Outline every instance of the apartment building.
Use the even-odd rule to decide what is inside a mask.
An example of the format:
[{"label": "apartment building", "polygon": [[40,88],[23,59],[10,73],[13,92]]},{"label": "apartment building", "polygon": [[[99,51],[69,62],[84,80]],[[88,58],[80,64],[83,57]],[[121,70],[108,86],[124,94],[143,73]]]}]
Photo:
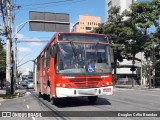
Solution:
[{"label": "apartment building", "polygon": [[111,12],[111,7],[114,6],[119,6],[120,8],[120,13],[121,13],[125,10],[130,10],[129,6],[135,2],[137,2],[137,0],[105,0],[105,21],[108,21],[110,10]]},{"label": "apartment building", "polygon": [[89,32],[95,28],[98,27],[101,22],[101,18],[96,16],[92,16],[85,14],[87,15],[80,15],[79,18],[78,22],[74,25],[71,31],[72,32],[81,32],[86,33],[84,32]]}]

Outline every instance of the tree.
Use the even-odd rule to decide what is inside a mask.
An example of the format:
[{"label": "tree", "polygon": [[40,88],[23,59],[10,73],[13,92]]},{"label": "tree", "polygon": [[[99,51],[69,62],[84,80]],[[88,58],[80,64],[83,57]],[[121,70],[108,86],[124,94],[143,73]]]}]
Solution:
[{"label": "tree", "polygon": [[135,39],[137,39],[139,38],[134,36],[139,36],[141,35],[141,31],[137,29],[137,27],[133,23],[132,19],[129,19],[126,15],[130,16],[130,12],[128,11],[124,11],[121,15],[120,12],[120,7],[115,7],[117,6],[113,7],[112,6],[110,13],[108,22],[106,23],[101,24],[99,28],[97,28],[92,32],[96,32],[106,34],[108,35],[111,42],[111,45],[114,50],[114,71],[115,83],[117,79],[116,73],[117,65],[117,60],[119,61],[123,61],[123,58],[127,58],[131,56],[131,55],[135,56],[135,55],[140,49],[139,50],[140,46],[139,44],[136,44]]},{"label": "tree", "polygon": [[142,30],[142,40],[141,38],[140,42],[136,43],[136,45],[141,44],[141,50],[145,53],[145,57],[147,62],[146,66],[147,70],[146,75],[149,82],[149,86],[151,89],[151,78],[152,72],[154,68],[153,64],[151,64],[151,57],[153,56],[154,48],[154,44],[155,46],[158,42],[158,39],[154,37],[153,36],[151,32],[148,32],[148,29],[153,26],[156,27],[158,26],[158,22],[157,22],[160,10],[160,0],[152,0],[152,2],[144,2],[136,3],[130,6],[131,10],[130,14],[128,14],[128,16],[133,24],[135,24],[136,28],[138,28],[141,32]]},{"label": "tree", "polygon": [[155,86],[160,86],[160,25],[159,21],[160,13],[160,0],[152,0],[152,4],[155,11],[155,13],[154,13],[157,17],[157,24],[155,34],[153,35],[154,37],[154,41],[156,46],[155,49],[155,57],[156,63],[154,67],[155,71]]},{"label": "tree", "polygon": [[6,70],[6,52],[3,48],[4,43],[3,43],[1,39],[0,40],[0,70],[1,72],[5,72]]},{"label": "tree", "polygon": [[[133,56],[132,57],[133,61],[135,59],[135,55],[139,52],[144,52],[147,63],[147,76],[146,74],[148,81],[152,82],[151,81],[151,76],[150,78],[153,68],[151,64],[150,57],[151,59],[151,54],[150,54],[153,50],[153,45],[156,45],[160,43],[159,41],[160,27],[158,27],[158,21],[160,10],[160,0],[152,0],[152,2],[141,2],[135,3],[130,6],[131,11],[127,11],[125,10],[121,15],[119,12],[120,7],[112,7],[111,10],[109,17],[109,21],[100,25],[99,28],[94,29],[93,33],[94,32],[106,34],[108,34],[110,38],[112,44],[111,44],[115,51],[114,53],[115,61],[114,66],[115,64],[114,70],[114,74],[116,74],[116,65],[118,58],[121,62],[121,59],[126,58]],[[154,37],[151,32],[147,32],[149,31],[147,30],[153,26],[157,28],[156,34],[159,36],[155,37]],[[121,57],[118,56],[120,55]]]},{"label": "tree", "polygon": [[2,83],[3,85],[3,79],[5,78],[6,64],[6,52],[3,48],[4,42],[3,44],[2,39],[0,39],[0,76],[1,88],[3,88]]},{"label": "tree", "polygon": [[113,8],[112,6],[109,16],[109,18],[108,22],[104,23],[99,26],[99,28],[95,29],[93,32],[101,33],[106,34],[108,35],[111,43],[111,47],[113,48],[114,58],[114,66],[113,64],[114,70],[114,79],[113,83],[115,84],[117,80],[117,74],[116,76],[117,72],[116,70],[117,68],[117,60],[122,61],[123,59],[122,53],[123,49],[123,44],[122,44],[123,42],[122,41],[124,40],[120,39],[119,38],[123,36],[123,33],[125,29],[123,29],[123,15],[120,15],[120,7],[119,7],[114,6]]}]

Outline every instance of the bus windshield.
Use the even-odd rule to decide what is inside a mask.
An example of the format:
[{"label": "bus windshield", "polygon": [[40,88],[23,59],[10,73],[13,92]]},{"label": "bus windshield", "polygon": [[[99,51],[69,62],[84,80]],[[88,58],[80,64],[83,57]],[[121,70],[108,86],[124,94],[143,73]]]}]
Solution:
[{"label": "bus windshield", "polygon": [[86,43],[68,42],[59,42],[58,47],[59,45],[59,51],[60,51],[58,55],[56,67],[56,71],[59,73],[75,73],[79,74],[88,73],[111,73],[111,68],[109,54],[108,45],[104,44],[96,43]]}]

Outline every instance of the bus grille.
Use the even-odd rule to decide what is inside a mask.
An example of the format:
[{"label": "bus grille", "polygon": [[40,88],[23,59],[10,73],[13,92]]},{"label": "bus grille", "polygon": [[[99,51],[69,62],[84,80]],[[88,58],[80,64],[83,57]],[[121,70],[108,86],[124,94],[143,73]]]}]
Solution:
[{"label": "bus grille", "polygon": [[89,82],[99,82],[103,80],[102,78],[75,78],[73,79],[69,79],[69,82],[86,82],[86,80]]},{"label": "bus grille", "polygon": [[78,88],[93,88],[97,87],[98,83],[87,83],[89,84],[83,83],[75,83]]},{"label": "bus grille", "polygon": [[79,88],[96,88],[99,82],[103,80],[102,78],[77,78],[73,79],[69,79],[70,82],[74,82],[78,89]]}]

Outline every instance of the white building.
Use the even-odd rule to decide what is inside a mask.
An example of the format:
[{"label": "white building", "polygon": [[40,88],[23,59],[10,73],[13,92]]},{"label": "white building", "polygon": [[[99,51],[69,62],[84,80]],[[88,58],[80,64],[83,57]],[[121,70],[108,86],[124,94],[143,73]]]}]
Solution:
[{"label": "white building", "polygon": [[[131,68],[132,64],[132,60],[123,59],[123,62],[118,62],[118,66],[119,65],[117,69],[117,73],[116,71],[118,78],[117,85],[121,84],[122,82],[125,86],[125,84],[131,84],[131,80],[133,76],[133,73],[135,77],[134,78],[137,82],[139,81],[136,80],[139,80],[140,81],[138,82],[142,85],[146,85],[147,83],[146,79],[143,73],[142,72],[142,67],[145,63],[146,65],[146,61],[144,57],[144,53],[142,52],[140,52],[136,54],[135,58],[139,60],[135,60],[134,66],[136,67],[136,72],[135,70],[132,74]],[[141,77],[138,79],[136,77],[137,76]],[[138,67],[139,69],[141,71],[138,71]],[[135,82],[137,84],[139,83],[137,83]]]},{"label": "white building", "polygon": [[105,0],[105,21],[108,21],[109,13],[111,9],[112,6],[119,6],[120,8],[120,13],[121,13],[125,10],[130,10],[129,6],[135,2],[137,2],[137,0]]}]

